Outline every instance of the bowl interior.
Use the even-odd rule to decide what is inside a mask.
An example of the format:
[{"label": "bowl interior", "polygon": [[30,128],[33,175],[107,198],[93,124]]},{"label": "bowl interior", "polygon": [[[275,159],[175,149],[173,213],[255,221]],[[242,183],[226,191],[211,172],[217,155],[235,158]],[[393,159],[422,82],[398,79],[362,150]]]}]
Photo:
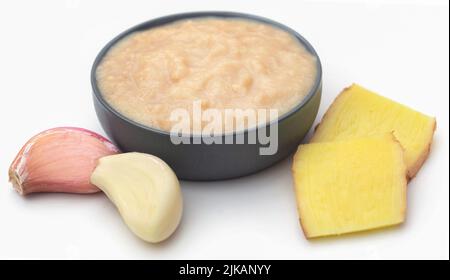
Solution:
[{"label": "bowl interior", "polygon": [[[91,83],[95,96],[101,104],[115,115],[132,125],[137,126],[143,129],[170,136],[170,132],[141,124],[123,115],[110,105],[103,97],[98,86],[96,76],[96,70],[103,58],[111,48],[119,41],[130,34],[135,32],[157,27],[175,22],[181,20],[212,17],[216,18],[237,19],[251,20],[273,26],[291,34],[306,48],[306,50],[316,58],[316,62],[317,72],[314,83],[308,94],[302,100],[302,101],[286,113],[282,115],[276,120],[251,128],[249,128],[244,131],[237,131],[225,133],[221,136],[234,135],[256,130],[262,127],[269,126],[276,122],[281,122],[299,110],[311,99],[313,95],[317,93],[322,81],[322,68],[320,59],[312,45],[302,36],[294,30],[282,24],[266,18],[254,15],[234,12],[228,12],[212,11],[210,12],[197,12],[176,14],[162,17],[145,22],[135,26],[121,33],[108,43],[100,52],[97,56],[92,67],[91,74]],[[201,135],[191,134],[190,137],[202,137]]]}]

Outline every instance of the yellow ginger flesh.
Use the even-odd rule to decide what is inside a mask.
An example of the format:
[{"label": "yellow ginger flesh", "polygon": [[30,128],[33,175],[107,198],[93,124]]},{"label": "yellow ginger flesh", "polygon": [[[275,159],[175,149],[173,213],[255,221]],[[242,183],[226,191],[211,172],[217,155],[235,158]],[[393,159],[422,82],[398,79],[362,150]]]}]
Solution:
[{"label": "yellow ginger flesh", "polygon": [[403,149],[390,133],[385,136],[373,137],[334,142],[309,144],[300,146],[294,158],[293,171],[299,214],[302,227],[307,238],[312,238],[337,235],[374,229],[400,224],[404,221],[406,208],[406,189],[407,183],[406,168],[403,158]]},{"label": "yellow ginger flesh", "polygon": [[345,139],[355,137],[378,135],[393,132],[396,138],[398,139],[405,151],[405,159],[409,177],[414,177],[421,167],[428,155],[436,124],[435,119],[372,92],[358,85],[354,84],[342,92],[331,105],[317,129],[311,141],[312,142],[326,142]]}]

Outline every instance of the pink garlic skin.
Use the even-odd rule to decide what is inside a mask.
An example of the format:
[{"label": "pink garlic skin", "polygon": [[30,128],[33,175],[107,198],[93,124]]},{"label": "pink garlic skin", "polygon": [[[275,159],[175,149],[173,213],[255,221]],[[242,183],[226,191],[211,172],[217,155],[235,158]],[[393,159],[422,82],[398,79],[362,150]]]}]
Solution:
[{"label": "pink garlic skin", "polygon": [[119,149],[114,146],[110,141],[94,132],[82,128],[66,127],[58,127],[43,132],[35,136],[28,141],[20,151],[11,165],[9,171],[9,178],[15,189],[22,195],[39,192],[52,192],[86,194],[99,192],[100,190],[90,183],[90,177],[96,166],[99,158],[110,155],[119,153]]}]

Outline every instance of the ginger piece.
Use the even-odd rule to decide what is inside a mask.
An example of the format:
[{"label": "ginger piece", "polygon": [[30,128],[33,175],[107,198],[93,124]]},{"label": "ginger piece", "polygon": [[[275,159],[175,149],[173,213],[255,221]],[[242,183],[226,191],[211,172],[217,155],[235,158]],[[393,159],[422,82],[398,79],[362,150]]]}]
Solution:
[{"label": "ginger piece", "polygon": [[337,235],[386,227],[402,223],[405,217],[407,198],[406,194],[407,178],[406,174],[407,170],[403,157],[403,149],[391,133],[382,136],[324,143],[301,145],[294,158],[293,171],[299,215],[303,230],[307,238],[313,238]]},{"label": "ginger piece", "polygon": [[408,170],[408,177],[412,178],[416,175],[428,156],[436,124],[435,118],[427,116],[372,92],[358,85],[354,84],[343,91],[336,99],[325,114],[312,139],[311,142],[327,142],[354,137],[361,137],[376,135],[393,132],[396,138],[398,139],[405,151],[405,159]]}]

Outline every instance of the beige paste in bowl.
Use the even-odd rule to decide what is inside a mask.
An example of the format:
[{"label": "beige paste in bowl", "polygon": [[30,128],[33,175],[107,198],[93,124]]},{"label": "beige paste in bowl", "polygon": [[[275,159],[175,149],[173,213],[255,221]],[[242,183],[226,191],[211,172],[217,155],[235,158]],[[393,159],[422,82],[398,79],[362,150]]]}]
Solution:
[{"label": "beige paste in bowl", "polygon": [[[216,109],[222,114],[227,109],[276,109],[279,116],[288,112],[301,102],[308,94],[313,86],[317,74],[316,59],[293,35],[270,25],[248,20],[208,18],[184,20],[128,35],[111,48],[102,60],[96,71],[97,83],[104,100],[125,117],[146,126],[170,132],[174,124],[170,117],[174,110],[183,109],[192,113],[195,101],[201,101],[201,110]],[[224,132],[229,132],[229,127],[236,127],[241,120],[224,118],[223,122],[234,122],[230,125],[224,125]],[[203,120],[200,127],[206,126]]]}]

